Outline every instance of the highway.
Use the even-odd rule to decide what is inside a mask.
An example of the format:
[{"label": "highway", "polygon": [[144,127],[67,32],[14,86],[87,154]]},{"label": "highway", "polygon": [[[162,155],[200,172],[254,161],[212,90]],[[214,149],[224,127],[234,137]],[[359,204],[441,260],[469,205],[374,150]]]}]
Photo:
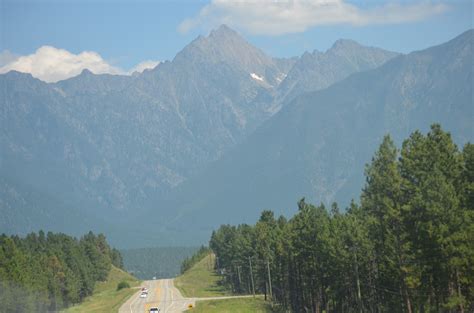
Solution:
[{"label": "highway", "polygon": [[[149,313],[149,308],[156,307],[160,309],[159,313],[180,313],[188,309],[189,305],[195,306],[196,301],[220,300],[236,298],[248,298],[253,297],[252,295],[230,296],[213,297],[193,298],[184,298],[179,291],[174,285],[173,279],[162,279],[158,280],[154,280],[144,281],[136,293],[125,302],[119,309],[119,313]],[[148,296],[145,298],[140,298],[141,288],[144,287],[148,288]]]},{"label": "highway", "polygon": [[138,288],[136,293],[121,306],[118,313],[138,313],[149,312],[148,310],[152,307],[157,307],[160,309],[160,313],[180,313],[187,309],[189,304],[194,305],[196,299],[188,299],[183,297],[177,288],[175,288],[172,279],[162,279],[158,280],[154,280],[144,281],[141,286],[148,288],[148,296],[145,298],[140,298],[141,291]]}]

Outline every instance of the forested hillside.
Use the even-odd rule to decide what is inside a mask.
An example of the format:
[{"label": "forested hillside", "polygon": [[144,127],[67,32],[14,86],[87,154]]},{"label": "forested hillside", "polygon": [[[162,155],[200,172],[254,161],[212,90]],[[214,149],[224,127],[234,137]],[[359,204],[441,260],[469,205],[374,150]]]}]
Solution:
[{"label": "forested hillside", "polygon": [[253,276],[257,293],[273,294],[273,300],[295,312],[420,312],[474,312],[474,144],[467,143],[461,151],[453,142],[451,135],[434,124],[426,135],[418,131],[412,133],[399,150],[389,136],[385,136],[381,145],[366,168],[366,182],[360,198],[360,205],[352,203],[347,210],[340,210],[335,202],[330,208],[308,204],[303,199],[298,202],[299,211],[289,220],[283,217],[275,218],[272,211],[264,211],[256,225],[222,226],[211,235],[210,246],[218,258],[218,267],[226,276],[227,282],[234,290],[250,293]]},{"label": "forested hillside", "polygon": [[109,246],[104,235],[96,235],[90,232],[79,239],[74,238],[64,234],[46,233],[41,231],[37,234],[32,233],[23,238],[15,236],[0,235],[0,312],[44,312],[55,311],[80,302],[87,296],[92,294],[96,282],[105,280],[112,266],[123,267],[121,254],[115,249]]},{"label": "forested hillside", "polygon": [[154,247],[152,248],[144,248],[120,250],[120,252],[123,257],[124,266],[127,271],[134,274],[137,278],[144,279],[151,279],[152,277],[161,278],[169,278],[174,277],[180,274],[180,266],[182,262],[193,255],[198,249],[198,247]]}]

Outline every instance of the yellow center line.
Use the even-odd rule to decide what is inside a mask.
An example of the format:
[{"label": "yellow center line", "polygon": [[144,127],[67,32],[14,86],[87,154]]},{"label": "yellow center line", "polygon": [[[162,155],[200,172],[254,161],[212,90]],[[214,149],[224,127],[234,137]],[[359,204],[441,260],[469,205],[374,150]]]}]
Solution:
[{"label": "yellow center line", "polygon": [[161,292],[161,288],[159,287],[157,287],[156,290],[157,301],[149,302],[144,304],[144,311],[147,313],[148,313],[151,307],[157,307],[159,304],[161,300],[160,296]]}]

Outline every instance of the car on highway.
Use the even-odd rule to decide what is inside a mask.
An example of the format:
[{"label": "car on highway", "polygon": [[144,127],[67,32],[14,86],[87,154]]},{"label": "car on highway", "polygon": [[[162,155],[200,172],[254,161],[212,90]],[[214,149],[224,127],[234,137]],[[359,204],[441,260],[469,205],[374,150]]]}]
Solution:
[{"label": "car on highway", "polygon": [[147,292],[143,292],[140,294],[140,298],[146,298],[147,296]]},{"label": "car on highway", "polygon": [[153,307],[149,309],[149,313],[156,313],[160,312],[160,309],[156,307]]}]

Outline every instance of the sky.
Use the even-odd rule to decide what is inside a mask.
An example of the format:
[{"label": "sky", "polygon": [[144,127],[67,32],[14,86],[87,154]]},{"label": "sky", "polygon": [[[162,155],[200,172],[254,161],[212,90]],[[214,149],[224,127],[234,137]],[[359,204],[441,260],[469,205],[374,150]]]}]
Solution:
[{"label": "sky", "polygon": [[377,1],[333,0],[295,0],[289,1],[259,0],[220,0],[202,1],[180,0],[175,1],[129,0],[0,0],[0,74],[13,69],[29,73],[45,81],[55,81],[78,75],[85,67],[96,73],[128,74],[155,66],[160,62],[172,59],[186,45],[199,35],[207,35],[210,30],[224,24],[238,31],[250,42],[273,57],[288,57],[302,55],[305,51],[326,50],[338,39],[343,38],[355,40],[362,44],[405,53],[426,48],[449,40],[473,27],[473,1],[465,0],[437,1],[417,0],[381,0]]}]

